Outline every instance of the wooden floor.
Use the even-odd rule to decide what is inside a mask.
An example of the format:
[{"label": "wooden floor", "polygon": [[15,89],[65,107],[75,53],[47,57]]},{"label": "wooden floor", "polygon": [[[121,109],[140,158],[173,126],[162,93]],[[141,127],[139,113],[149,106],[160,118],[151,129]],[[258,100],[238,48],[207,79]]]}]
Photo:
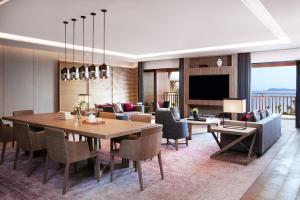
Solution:
[{"label": "wooden floor", "polygon": [[282,199],[287,200],[300,199],[300,130],[293,129],[294,123],[290,123],[288,128],[295,132],[284,147],[282,148],[268,167],[264,171],[262,174],[249,189],[242,198],[242,200],[259,200]]}]

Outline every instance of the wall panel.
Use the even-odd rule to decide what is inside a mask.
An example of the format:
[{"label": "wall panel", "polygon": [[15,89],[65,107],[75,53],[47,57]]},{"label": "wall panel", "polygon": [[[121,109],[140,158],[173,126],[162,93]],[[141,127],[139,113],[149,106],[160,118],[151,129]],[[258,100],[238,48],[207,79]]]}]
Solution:
[{"label": "wall panel", "polygon": [[1,45],[0,47],[0,116],[3,116],[4,108],[4,93],[3,95],[4,89],[4,70],[3,72],[4,68],[4,49]]},{"label": "wall panel", "polygon": [[34,51],[34,108],[35,112],[40,113],[50,112],[57,111],[58,103],[58,72],[57,63],[58,57],[54,54],[46,53],[44,52]]},{"label": "wall panel", "polygon": [[14,110],[33,109],[33,64],[33,50],[21,49],[16,50],[15,48],[5,47],[4,50],[4,115],[11,115]]}]

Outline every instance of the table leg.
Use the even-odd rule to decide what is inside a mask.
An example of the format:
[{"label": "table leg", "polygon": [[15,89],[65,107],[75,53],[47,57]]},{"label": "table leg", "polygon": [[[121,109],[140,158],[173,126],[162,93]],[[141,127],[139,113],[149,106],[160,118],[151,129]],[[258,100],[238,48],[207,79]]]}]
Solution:
[{"label": "table leg", "polygon": [[211,133],[213,136],[215,140],[219,147],[220,148],[222,148],[222,146],[218,139],[218,137],[215,132],[211,132]]},{"label": "table leg", "polygon": [[248,162],[250,160],[253,152],[253,148],[255,141],[256,137],[256,133],[254,133],[251,144],[249,150],[247,160],[248,158]]},{"label": "table leg", "polygon": [[192,140],[192,124],[188,123],[188,127],[189,135],[188,139],[191,140]]}]

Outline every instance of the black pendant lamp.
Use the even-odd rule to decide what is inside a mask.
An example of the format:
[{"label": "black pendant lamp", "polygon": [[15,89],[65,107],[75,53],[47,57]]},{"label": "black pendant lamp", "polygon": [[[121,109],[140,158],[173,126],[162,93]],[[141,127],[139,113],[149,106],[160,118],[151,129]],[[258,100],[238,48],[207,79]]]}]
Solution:
[{"label": "black pendant lamp", "polygon": [[82,57],[83,61],[82,59],[82,65],[83,66],[79,67],[79,78],[82,80],[86,79],[86,68],[84,58],[85,54],[84,56],[85,52],[85,47],[84,47],[85,45],[84,40],[85,36],[84,38],[85,34],[85,20],[86,16],[81,16],[83,24],[83,44]]},{"label": "black pendant lamp", "polygon": [[67,40],[66,42],[67,35],[66,37],[67,33],[66,35],[67,31],[67,26],[68,22],[67,21],[63,21],[64,26],[65,30],[65,58],[64,67],[61,71],[61,79],[65,81],[68,79],[68,69],[66,67],[66,48],[67,50],[66,45]]},{"label": "black pendant lamp", "polygon": [[92,27],[93,25],[92,36],[92,65],[89,66],[88,70],[89,74],[89,78],[91,79],[95,79],[95,75],[96,67],[94,64],[94,26],[95,28],[94,24],[94,20],[96,13],[92,12],[94,13],[91,13],[91,14],[93,18],[93,23]]},{"label": "black pendant lamp", "polygon": [[75,35],[75,25],[76,19],[73,18],[71,19],[73,23],[73,50],[72,55],[73,53],[72,62],[73,60],[73,65],[70,69],[70,76],[72,80],[76,80],[77,79],[77,75],[76,70],[74,59],[74,51]]},{"label": "black pendant lamp", "polygon": [[103,14],[103,63],[104,64],[100,65],[99,69],[100,73],[100,78],[103,79],[105,78],[106,80],[109,76],[109,67],[105,62],[105,42],[106,26],[105,22],[106,22],[105,18],[107,10],[106,9],[102,9],[101,11]]}]

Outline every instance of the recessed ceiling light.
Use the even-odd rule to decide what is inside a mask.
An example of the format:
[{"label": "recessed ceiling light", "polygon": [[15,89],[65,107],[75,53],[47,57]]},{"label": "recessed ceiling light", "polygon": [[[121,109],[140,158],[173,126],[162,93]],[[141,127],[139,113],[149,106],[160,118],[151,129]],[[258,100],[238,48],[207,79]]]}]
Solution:
[{"label": "recessed ceiling light", "polygon": [[8,2],[9,1],[11,0],[0,0],[0,5],[2,5]]}]

